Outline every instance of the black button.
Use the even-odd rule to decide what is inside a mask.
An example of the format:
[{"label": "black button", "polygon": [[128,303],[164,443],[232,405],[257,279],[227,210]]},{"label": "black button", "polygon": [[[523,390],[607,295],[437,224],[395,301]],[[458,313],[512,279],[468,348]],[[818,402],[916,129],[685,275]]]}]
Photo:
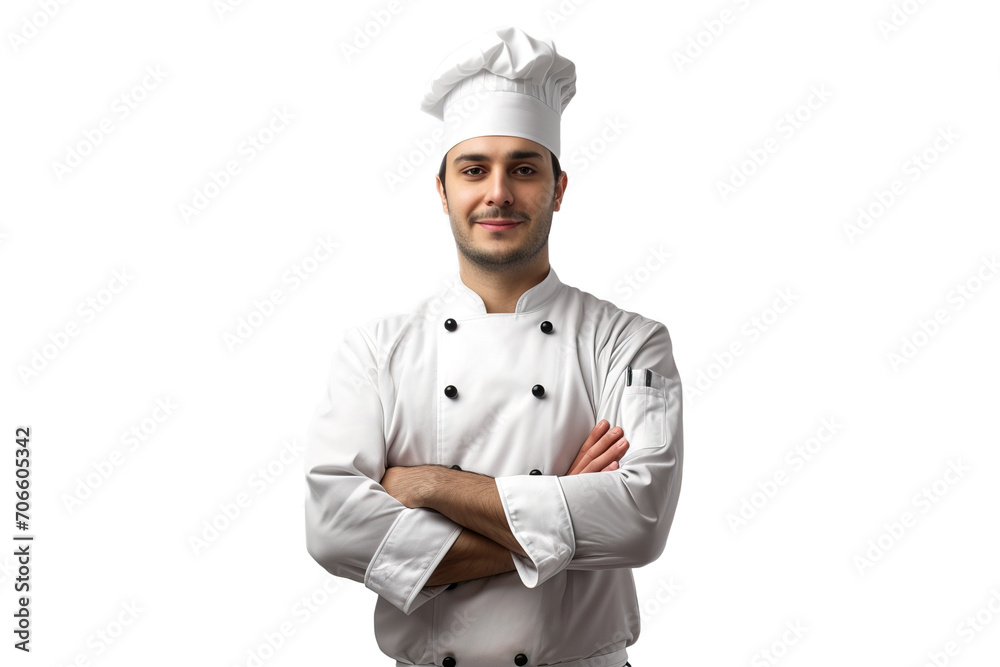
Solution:
[{"label": "black button", "polygon": [[456,667],[457,662],[454,658],[449,656],[449,657],[444,658],[442,663],[443,667]]},{"label": "black button", "polygon": [[537,384],[532,387],[532,393],[535,397],[542,398],[545,392],[543,385]]},{"label": "black button", "polygon": [[549,334],[553,331],[553,326],[551,322],[547,321],[543,321],[540,326],[541,331],[545,334]]},{"label": "black button", "polygon": [[529,474],[532,475],[540,475],[543,473],[538,469],[532,469]]},{"label": "black button", "polygon": [[456,387],[452,385],[447,385],[444,392],[447,397],[453,399],[457,397],[458,391]]},{"label": "black button", "polygon": [[450,467],[453,469],[462,471],[461,470],[463,469],[458,465],[457,464]]},{"label": "black button", "polygon": [[527,664],[528,659],[526,655],[522,654],[517,654],[514,658],[514,664],[521,667]]},{"label": "black button", "polygon": [[459,582],[454,582],[448,586],[446,590],[452,590],[457,587],[458,583]]},{"label": "black button", "polygon": [[447,318],[444,323],[445,328],[450,332],[455,331],[457,327],[457,322],[451,318]]}]

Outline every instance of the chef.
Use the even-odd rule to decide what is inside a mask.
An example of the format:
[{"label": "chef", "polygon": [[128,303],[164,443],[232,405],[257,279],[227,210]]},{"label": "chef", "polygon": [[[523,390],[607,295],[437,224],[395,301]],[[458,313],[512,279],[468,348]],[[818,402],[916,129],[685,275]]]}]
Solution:
[{"label": "chef", "polygon": [[[444,122],[444,155],[436,186],[456,240],[459,269],[450,282],[409,314],[383,317],[349,328],[336,351],[327,390],[310,424],[306,456],[306,532],[308,553],[331,574],[360,582],[376,593],[375,632],[379,647],[397,666],[484,667],[518,666],[623,667],[641,630],[632,569],[653,562],[662,554],[678,501],[682,466],[681,385],[666,326],[561,282],[549,263],[547,241],[554,210],[558,212],[569,179],[559,166],[561,114],[575,93],[575,66],[551,45],[514,28],[501,28],[457,50],[432,77],[422,108]],[[600,239],[585,239],[578,248],[600,261]]]}]

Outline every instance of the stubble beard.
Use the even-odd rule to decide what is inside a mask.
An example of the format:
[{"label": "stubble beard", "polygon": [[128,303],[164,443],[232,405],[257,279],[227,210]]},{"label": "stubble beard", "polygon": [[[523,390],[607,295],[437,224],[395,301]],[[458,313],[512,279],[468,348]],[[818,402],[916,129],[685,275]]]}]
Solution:
[{"label": "stubble beard", "polygon": [[538,219],[519,223],[529,225],[527,237],[516,247],[506,250],[488,250],[474,245],[471,239],[474,224],[465,219],[458,220],[453,213],[449,213],[452,228],[458,250],[472,264],[485,271],[495,272],[515,270],[529,265],[547,245],[554,210],[551,206],[539,212]]}]

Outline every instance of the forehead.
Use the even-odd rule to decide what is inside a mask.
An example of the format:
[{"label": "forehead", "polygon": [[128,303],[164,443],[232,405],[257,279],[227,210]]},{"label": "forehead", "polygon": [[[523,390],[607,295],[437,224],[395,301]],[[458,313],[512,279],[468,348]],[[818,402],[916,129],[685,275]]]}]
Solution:
[{"label": "forehead", "polygon": [[548,157],[549,153],[548,149],[536,142],[522,137],[504,136],[483,136],[467,139],[457,144],[448,151],[446,158],[449,165],[454,165],[461,157],[478,156],[476,162],[484,158],[490,161],[499,161],[533,159],[544,159]]}]

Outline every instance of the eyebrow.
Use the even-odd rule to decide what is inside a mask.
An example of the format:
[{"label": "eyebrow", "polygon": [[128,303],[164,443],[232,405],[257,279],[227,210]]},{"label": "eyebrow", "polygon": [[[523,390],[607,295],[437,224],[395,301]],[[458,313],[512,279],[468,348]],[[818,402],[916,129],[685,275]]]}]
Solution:
[{"label": "eyebrow", "polygon": [[[506,160],[543,159],[542,155],[535,151],[514,150],[507,153],[505,157]],[[454,159],[453,164],[457,164],[461,162],[489,162],[489,156],[482,154],[461,154]]]}]

